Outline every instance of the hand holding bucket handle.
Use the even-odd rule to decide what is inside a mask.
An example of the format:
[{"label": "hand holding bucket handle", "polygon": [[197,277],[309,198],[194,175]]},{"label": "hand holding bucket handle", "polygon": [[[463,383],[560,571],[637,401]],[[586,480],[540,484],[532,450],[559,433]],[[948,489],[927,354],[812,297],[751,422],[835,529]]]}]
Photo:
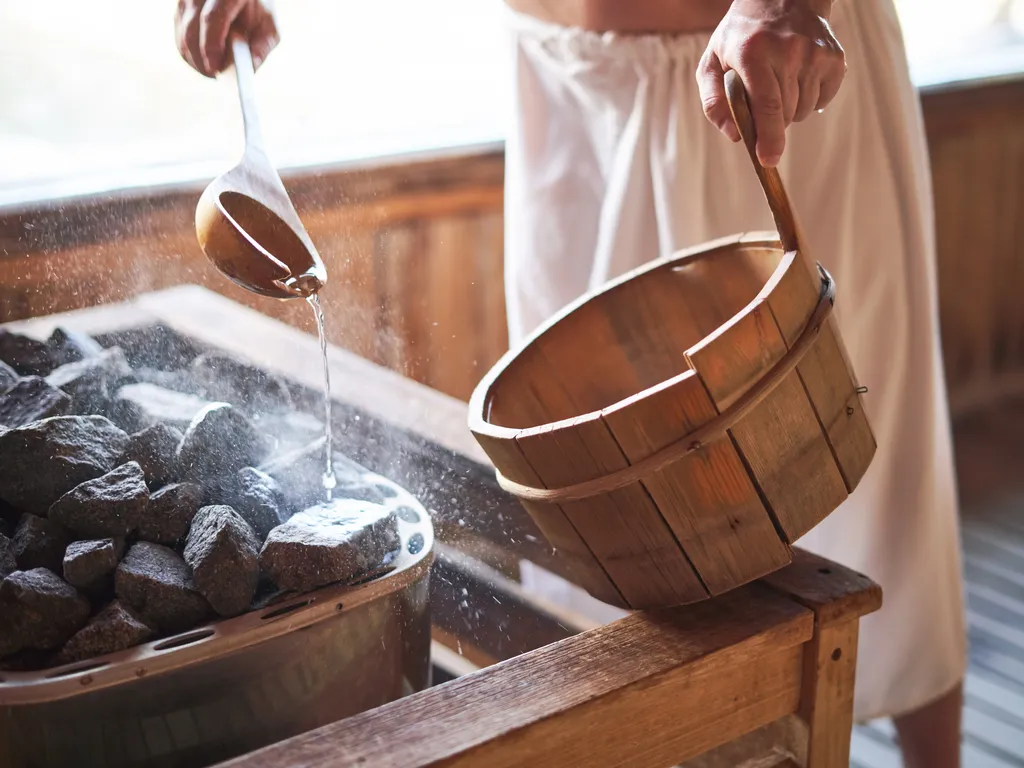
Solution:
[{"label": "hand holding bucket handle", "polygon": [[740,77],[735,70],[728,70],[724,76],[725,91],[732,116],[753,164],[775,221],[781,243],[786,251],[804,251],[805,239],[802,235],[779,172],[777,168],[765,168],[759,161],[756,153],[757,135],[746,90]]}]

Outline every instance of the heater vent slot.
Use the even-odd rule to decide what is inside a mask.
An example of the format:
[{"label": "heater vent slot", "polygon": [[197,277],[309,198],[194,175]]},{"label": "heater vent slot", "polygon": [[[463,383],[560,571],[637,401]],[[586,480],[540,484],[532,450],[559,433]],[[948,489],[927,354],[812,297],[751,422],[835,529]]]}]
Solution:
[{"label": "heater vent slot", "polygon": [[188,633],[177,637],[171,638],[154,646],[153,650],[160,651],[175,649],[199,642],[208,638],[214,635],[215,630],[211,628]]}]

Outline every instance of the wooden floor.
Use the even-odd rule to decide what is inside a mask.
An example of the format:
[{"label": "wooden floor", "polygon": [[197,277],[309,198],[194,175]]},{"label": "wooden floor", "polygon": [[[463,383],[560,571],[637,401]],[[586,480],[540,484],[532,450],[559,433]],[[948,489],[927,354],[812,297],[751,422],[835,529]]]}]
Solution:
[{"label": "wooden floor", "polygon": [[[963,538],[969,621],[970,663],[965,690],[963,764],[965,768],[1024,768],[1024,404],[971,418],[956,427],[958,474],[963,511]],[[856,768],[901,768],[891,722],[881,721],[856,729],[853,738],[851,764]]]}]

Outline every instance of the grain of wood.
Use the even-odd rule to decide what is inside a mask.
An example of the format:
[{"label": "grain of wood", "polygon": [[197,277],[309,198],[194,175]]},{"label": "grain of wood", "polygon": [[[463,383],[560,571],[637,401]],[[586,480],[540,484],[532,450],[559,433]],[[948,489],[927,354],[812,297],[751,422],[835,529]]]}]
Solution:
[{"label": "grain of wood", "polygon": [[[794,370],[750,414],[733,426],[731,434],[789,543],[794,542],[846,499],[846,488],[798,375]],[[690,360],[706,386],[718,410],[723,411],[756,382],[759,376],[785,354],[786,347],[768,306],[762,303],[753,306],[733,322],[689,351]]]},{"label": "grain of wood", "polygon": [[805,651],[804,692],[802,697],[801,714],[810,727],[806,768],[845,768],[849,765],[853,715],[854,682],[857,658],[858,620],[854,619],[817,628],[815,636]]},{"label": "grain of wood", "polygon": [[[474,246],[475,238],[475,218],[453,216],[433,221],[427,231],[426,238],[431,267],[423,272],[421,285],[429,299],[429,327],[428,380],[431,386],[447,392],[458,392],[475,367],[473,362],[476,356],[473,336],[478,326],[467,324],[463,309],[457,297],[474,295],[476,270]],[[471,392],[461,391],[461,395],[467,398]]]},{"label": "grain of wood", "polygon": [[[730,440],[722,439],[642,480],[645,486],[712,596],[776,570],[791,560],[790,548],[778,538],[773,522]],[[603,411],[603,419],[632,464],[683,437],[718,415],[700,379],[691,372],[622,405]]]},{"label": "grain of wood", "polygon": [[827,626],[871,613],[881,608],[883,597],[881,588],[864,575],[802,549],[794,548],[793,562],[784,568],[764,578],[761,582],[787,595],[815,612],[818,626]]},{"label": "grain of wood", "polygon": [[[626,601],[633,609],[683,604],[706,598],[707,593],[658,509],[643,486],[637,482],[616,491],[579,502],[567,502],[559,505],[573,526],[578,531]],[[593,413],[553,427],[520,432],[515,441],[545,487],[559,487],[591,479],[628,466],[628,461],[600,415]]]},{"label": "grain of wood", "polygon": [[806,725],[799,717],[791,715],[763,726],[686,762],[676,768],[786,768],[806,765],[806,759],[808,730]]},{"label": "grain of wood", "polygon": [[[853,369],[845,350],[834,316],[830,316],[822,326],[817,340],[798,365],[797,371],[833,452],[848,492],[855,489],[874,455],[875,442],[854,377],[856,373]],[[799,263],[808,260],[804,254],[788,253],[774,279],[765,286],[764,295],[787,347],[791,347],[804,330],[820,297],[821,280],[815,268],[812,274],[811,265]]]}]

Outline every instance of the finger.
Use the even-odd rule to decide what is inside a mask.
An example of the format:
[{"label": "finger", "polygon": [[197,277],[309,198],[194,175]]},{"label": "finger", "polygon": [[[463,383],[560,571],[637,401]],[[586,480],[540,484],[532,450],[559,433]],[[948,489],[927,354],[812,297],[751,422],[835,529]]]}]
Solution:
[{"label": "finger", "polygon": [[801,86],[798,77],[798,70],[789,68],[775,70],[776,78],[779,85],[782,99],[782,113],[785,126],[789,126],[793,121],[799,105]]},{"label": "finger", "polygon": [[249,38],[254,69],[258,69],[279,43],[279,35],[272,15],[265,13]]},{"label": "finger", "polygon": [[812,73],[807,73],[800,83],[799,90],[799,101],[793,118],[793,122],[800,122],[806,119],[818,108],[821,81],[819,77]]},{"label": "finger", "polygon": [[740,136],[732,117],[724,87],[724,71],[718,56],[709,49],[702,58],[698,66],[696,77],[704,112],[708,120],[733,142],[740,142]]},{"label": "finger", "polygon": [[781,158],[785,147],[785,128],[784,109],[780,84],[773,70],[766,66],[756,65],[737,70],[746,88],[757,135],[757,155],[760,163],[766,167],[775,167]]},{"label": "finger", "polygon": [[815,109],[820,110],[825,108],[835,97],[839,91],[846,72],[846,66],[845,59],[830,68],[828,72],[820,81],[819,92]]},{"label": "finger", "polygon": [[236,19],[244,10],[247,0],[208,0],[201,14],[200,37],[199,41],[201,54],[207,69],[215,75],[225,67],[225,54],[229,30]]},{"label": "finger", "polygon": [[197,71],[204,75],[213,76],[206,67],[199,50],[200,16],[200,7],[194,2],[187,2],[185,10],[181,17],[180,30],[179,51],[188,63]]}]

